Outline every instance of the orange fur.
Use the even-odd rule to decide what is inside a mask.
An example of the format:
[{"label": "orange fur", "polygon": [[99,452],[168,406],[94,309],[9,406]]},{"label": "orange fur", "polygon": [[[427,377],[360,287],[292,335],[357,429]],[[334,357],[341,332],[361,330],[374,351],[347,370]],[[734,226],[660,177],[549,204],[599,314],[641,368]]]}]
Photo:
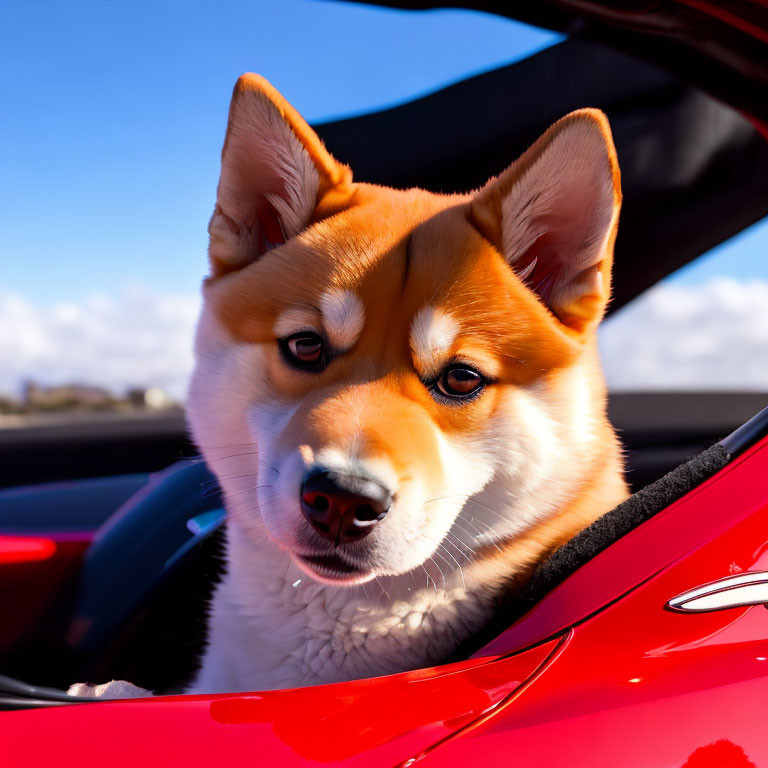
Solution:
[{"label": "orange fur", "polygon": [[[592,121],[606,142],[616,212],[620,203],[619,172],[606,118],[594,110],[583,110],[553,125],[524,157],[478,195],[437,195],[418,189],[402,191],[351,182],[348,169],[334,161],[305,122],[263,79],[248,75],[240,80],[235,96],[253,88],[273,101],[319,169],[322,182],[313,219],[302,234],[242,269],[222,275],[216,264],[205,289],[207,303],[236,340],[265,346],[269,396],[299,405],[279,439],[279,446],[345,447],[355,438],[357,452],[367,456],[386,455],[401,478],[421,473],[436,490],[441,482],[433,459],[437,449],[430,427],[456,439],[492,427],[502,403],[518,389],[537,383],[558,409],[570,400],[566,373],[577,363],[589,370],[594,450],[576,465],[562,467],[564,473],[578,472],[582,481],[556,514],[508,542],[502,554],[490,547],[485,556],[488,564],[503,560],[506,572],[525,569],[626,496],[619,444],[605,416],[605,395],[595,349],[594,330],[607,300],[617,216],[613,220],[600,265],[605,292],[581,297],[559,321],[511,270],[500,252],[500,198],[537,160],[570,120]],[[287,369],[276,348],[273,327],[278,315],[291,307],[317,308],[320,296],[331,287],[355,290],[366,308],[365,328],[355,347],[322,372],[311,377]],[[459,357],[494,378],[495,384],[476,402],[457,409],[436,403],[425,389],[408,345],[408,327],[419,308],[434,302],[461,322],[461,333],[447,358]],[[360,415],[349,403],[362,397],[374,404],[362,425],[350,423]]]}]

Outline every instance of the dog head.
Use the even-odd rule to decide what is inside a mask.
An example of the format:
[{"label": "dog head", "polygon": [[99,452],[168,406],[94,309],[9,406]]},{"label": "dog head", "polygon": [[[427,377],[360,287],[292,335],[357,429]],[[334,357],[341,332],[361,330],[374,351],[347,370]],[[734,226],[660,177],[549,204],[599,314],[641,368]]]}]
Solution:
[{"label": "dog head", "polygon": [[224,489],[232,521],[254,539],[287,550],[302,569],[321,582],[360,583],[377,576],[403,574],[438,556],[448,568],[524,533],[565,505],[583,481],[584,470],[600,450],[604,396],[595,349],[595,331],[608,299],[612,253],[620,201],[618,168],[606,118],[594,109],[575,112],[555,124],[520,159],[474,194],[447,196],[354,183],[349,169],[332,158],[309,126],[266,81],[245,74],[234,89],[216,204],[209,228],[211,273],[204,286],[204,306],[196,343],[196,365],[190,389],[189,414],[194,435]]}]

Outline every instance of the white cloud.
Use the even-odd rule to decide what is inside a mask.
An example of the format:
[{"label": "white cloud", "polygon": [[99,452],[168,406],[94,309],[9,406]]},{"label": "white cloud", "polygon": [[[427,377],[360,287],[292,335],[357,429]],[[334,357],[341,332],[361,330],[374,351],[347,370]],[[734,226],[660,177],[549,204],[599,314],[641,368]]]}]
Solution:
[{"label": "white cloud", "polygon": [[[0,392],[15,393],[27,377],[44,384],[75,382],[98,384],[119,393],[130,386],[157,386],[182,399],[192,362],[192,336],[200,301],[198,295],[162,294],[135,287],[113,295],[97,294],[84,300],[39,307],[14,294],[0,294]],[[601,331],[601,349],[609,385],[613,390],[648,389],[703,389],[768,390],[768,281],[718,278],[700,286],[659,285],[606,321]]]},{"label": "white cloud", "polygon": [[196,295],[159,294],[134,286],[114,295],[97,294],[80,301],[63,302],[46,307],[39,307],[14,294],[0,294],[0,392],[17,394],[23,380],[31,378],[42,384],[56,384],[73,382],[95,384],[120,392],[131,386],[159,386],[177,398],[184,396],[187,377],[192,365],[192,338],[200,301]]},{"label": "white cloud", "polygon": [[607,320],[601,330],[600,345],[609,388],[613,390],[768,390],[768,281],[756,279],[741,281],[719,276],[702,285],[688,286],[661,284],[650,290]]}]

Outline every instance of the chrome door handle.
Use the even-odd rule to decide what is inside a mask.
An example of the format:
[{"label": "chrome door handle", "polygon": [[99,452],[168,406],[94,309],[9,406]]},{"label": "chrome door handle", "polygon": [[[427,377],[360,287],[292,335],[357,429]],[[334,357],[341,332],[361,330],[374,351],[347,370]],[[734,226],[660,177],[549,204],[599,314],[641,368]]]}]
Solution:
[{"label": "chrome door handle", "polygon": [[768,604],[768,572],[745,572],[740,574],[723,578],[688,590],[669,600],[666,606],[672,610],[682,612],[707,612],[742,606]]}]

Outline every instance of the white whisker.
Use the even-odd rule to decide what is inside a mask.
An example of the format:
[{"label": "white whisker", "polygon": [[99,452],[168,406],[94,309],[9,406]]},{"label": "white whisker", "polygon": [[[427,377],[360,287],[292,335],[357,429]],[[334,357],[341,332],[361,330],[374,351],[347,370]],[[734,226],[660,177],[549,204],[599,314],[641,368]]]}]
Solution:
[{"label": "white whisker", "polygon": [[[492,528],[486,523],[482,523],[486,526],[487,531],[485,532],[481,531],[472,521],[479,522],[476,518],[472,517],[471,521],[465,519],[464,522],[466,522],[474,528],[480,536],[485,536],[487,532],[492,534],[493,532]],[[502,552],[501,548],[498,545],[492,538],[489,543],[493,544],[499,552]]]},{"label": "white whisker", "polygon": [[424,571],[426,575],[426,585],[428,588],[430,580],[432,581],[435,591],[437,591],[437,586],[435,581],[431,578],[429,573],[426,569],[424,565],[422,564],[421,566]]},{"label": "white whisker", "polygon": [[464,589],[466,589],[466,583],[464,577],[463,571],[461,566],[454,556],[448,550],[444,548],[442,544],[438,547],[447,553],[454,561],[459,570],[459,571]]},{"label": "white whisker", "polygon": [[386,596],[387,600],[391,600],[389,593],[385,590],[378,577],[374,577],[382,593]]},{"label": "white whisker", "polygon": [[441,568],[439,566],[431,557],[429,559],[432,563],[437,569],[441,576],[442,583],[442,587],[445,588],[446,584],[445,576],[444,575]]},{"label": "white whisker", "polygon": [[466,558],[469,563],[471,559],[470,555],[474,556],[476,553],[474,549],[467,545],[449,531],[445,536],[451,538],[446,538],[445,543],[450,545],[459,552],[462,556]]}]

